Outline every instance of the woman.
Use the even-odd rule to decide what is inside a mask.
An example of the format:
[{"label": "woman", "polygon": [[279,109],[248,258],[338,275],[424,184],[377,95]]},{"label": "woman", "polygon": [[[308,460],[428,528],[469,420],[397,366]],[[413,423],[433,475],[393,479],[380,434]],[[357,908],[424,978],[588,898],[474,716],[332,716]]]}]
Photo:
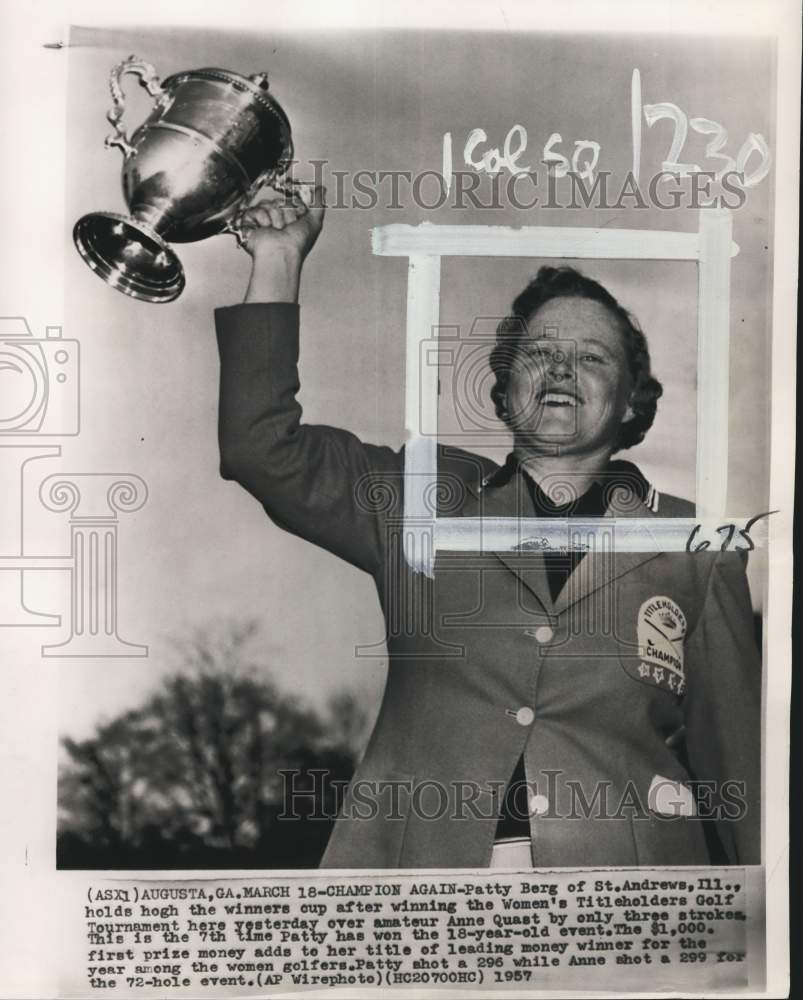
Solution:
[{"label": "woman", "polygon": [[[725,859],[738,864],[759,863],[759,760],[760,670],[751,632],[751,608],[742,559],[738,553],[583,552],[543,551],[539,545],[485,554],[438,554],[433,580],[409,568],[402,554],[403,452],[365,444],[344,429],[302,424],[298,401],[298,289],[302,264],[321,230],[324,211],[320,189],[308,205],[259,204],[246,212],[253,267],[245,304],[216,311],[221,364],[220,435],[222,476],[236,479],[258,499],[274,522],[372,573],[388,626],[389,673],[379,717],[330,839],[322,866],[381,868],[708,864],[707,818],[713,819]],[[514,450],[503,467],[457,449],[440,449],[438,475],[449,481],[448,515],[478,517],[600,515],[613,518],[693,515],[688,502],[656,493],[633,464],[612,460],[613,453],[640,441],[652,422],[661,387],[651,375],[645,339],[627,313],[601,286],[570,269],[542,269],[500,327],[493,359],[496,410],[514,433]]]}]

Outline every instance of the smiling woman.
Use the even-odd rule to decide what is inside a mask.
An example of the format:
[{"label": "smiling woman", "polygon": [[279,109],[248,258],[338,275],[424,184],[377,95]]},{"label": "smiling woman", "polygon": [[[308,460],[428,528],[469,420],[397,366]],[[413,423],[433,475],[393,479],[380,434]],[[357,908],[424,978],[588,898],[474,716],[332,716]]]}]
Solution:
[{"label": "smiling woman", "polygon": [[570,267],[543,267],[514,302],[512,314],[500,324],[490,362],[497,381],[491,392],[497,414],[513,431],[516,450],[522,457],[584,455],[594,464],[606,461],[614,451],[640,444],[653,422],[663,387],[651,374],[647,340],[633,318],[602,285]]},{"label": "smiling woman", "polygon": [[[244,305],[219,309],[221,473],[253,493],[275,523],[372,574],[387,624],[388,680],[374,731],[344,801],[323,859],[323,867],[418,868],[703,864],[724,858],[733,863],[756,863],[760,857],[759,761],[760,667],[753,642],[750,597],[739,553],[617,552],[613,534],[622,518],[690,517],[693,504],[656,491],[633,463],[611,460],[615,452],[640,442],[653,422],[662,386],[652,377],[646,340],[633,319],[601,285],[568,268],[542,268],[498,329],[492,360],[496,411],[513,434],[515,446],[502,466],[460,448],[440,448],[438,513],[472,519],[579,517],[570,527],[574,536],[585,519],[607,518],[604,545],[437,553],[432,578],[404,559],[405,452],[364,443],[345,429],[303,422],[299,401],[299,281],[304,260],[320,234],[324,215],[322,190],[300,204],[254,206],[246,212],[253,269]],[[704,818],[715,820],[718,838],[710,855]],[[694,797],[695,782],[706,790],[698,806]]]}]

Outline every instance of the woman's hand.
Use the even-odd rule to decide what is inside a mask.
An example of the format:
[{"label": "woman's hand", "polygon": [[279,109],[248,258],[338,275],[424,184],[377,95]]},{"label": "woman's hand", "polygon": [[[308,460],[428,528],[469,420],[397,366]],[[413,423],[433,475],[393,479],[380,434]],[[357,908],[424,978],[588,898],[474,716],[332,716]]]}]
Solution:
[{"label": "woman's hand", "polygon": [[297,302],[301,267],[321,231],[325,211],[323,187],[298,186],[298,196],[291,199],[277,193],[274,198],[263,199],[240,214],[239,219],[246,242],[245,248],[252,258],[252,270],[245,302]]}]

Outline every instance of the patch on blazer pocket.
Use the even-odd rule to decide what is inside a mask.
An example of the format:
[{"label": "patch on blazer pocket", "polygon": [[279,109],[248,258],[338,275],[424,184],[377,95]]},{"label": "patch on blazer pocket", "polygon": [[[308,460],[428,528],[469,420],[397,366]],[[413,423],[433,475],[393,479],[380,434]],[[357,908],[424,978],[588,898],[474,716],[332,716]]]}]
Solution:
[{"label": "patch on blazer pocket", "polygon": [[684,642],[687,628],[686,617],[677,603],[666,595],[655,595],[644,601],[638,609],[636,626],[638,650],[637,656],[622,662],[628,673],[643,682],[651,684],[677,696],[685,694],[686,684],[684,665]]}]

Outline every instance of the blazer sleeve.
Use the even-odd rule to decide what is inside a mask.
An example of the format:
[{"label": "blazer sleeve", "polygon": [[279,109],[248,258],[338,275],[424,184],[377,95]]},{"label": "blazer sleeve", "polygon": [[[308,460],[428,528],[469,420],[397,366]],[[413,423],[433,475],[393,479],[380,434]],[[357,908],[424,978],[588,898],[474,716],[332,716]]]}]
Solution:
[{"label": "blazer sleeve", "polygon": [[761,739],[762,699],[761,662],[753,631],[753,613],[742,554],[735,552],[719,553],[712,566],[702,611],[686,644],[687,691],[684,701],[687,752],[694,779],[711,783],[712,794],[708,800],[714,812],[718,834],[731,864],[761,864]]},{"label": "blazer sleeve", "polygon": [[302,424],[302,409],[296,398],[299,387],[299,307],[295,303],[245,304],[217,309],[215,316],[221,366],[219,406],[220,471],[224,479],[236,480],[262,504],[270,518],[279,526],[326,549],[374,575],[382,564],[386,545],[385,533],[389,513],[401,509],[402,455],[389,448],[367,445],[350,432],[329,426]]}]

